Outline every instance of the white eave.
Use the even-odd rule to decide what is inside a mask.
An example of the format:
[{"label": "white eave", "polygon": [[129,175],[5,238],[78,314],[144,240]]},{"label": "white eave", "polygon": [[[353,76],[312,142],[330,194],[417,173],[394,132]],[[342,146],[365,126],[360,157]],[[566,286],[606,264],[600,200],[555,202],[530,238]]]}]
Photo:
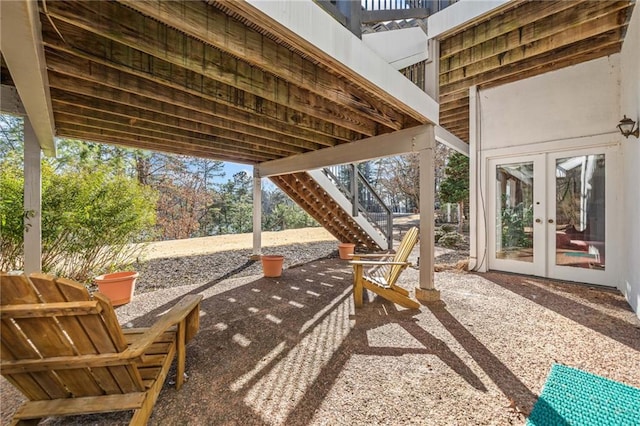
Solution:
[{"label": "white eave", "polygon": [[0,1],[0,49],[5,60],[25,111],[34,130],[40,146],[46,155],[54,156],[56,150],[54,136],[54,122],[39,19],[38,5],[36,1],[26,0],[14,0],[10,1]]},{"label": "white eave", "polygon": [[362,41],[329,15],[311,0],[289,1],[257,0],[246,0],[255,8],[282,26],[372,83],[432,123],[437,124],[439,119],[439,106],[437,102],[421,90],[389,64]]}]

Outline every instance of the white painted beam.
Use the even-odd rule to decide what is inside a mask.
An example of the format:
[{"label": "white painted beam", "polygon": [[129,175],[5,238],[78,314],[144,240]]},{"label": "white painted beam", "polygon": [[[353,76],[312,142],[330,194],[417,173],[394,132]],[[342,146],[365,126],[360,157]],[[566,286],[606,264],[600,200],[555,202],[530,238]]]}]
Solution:
[{"label": "white painted beam", "polygon": [[26,115],[26,112],[15,87],[7,85],[2,84],[0,88],[0,112],[4,114],[9,114],[18,116],[22,116]]},{"label": "white painted beam", "polygon": [[432,15],[428,19],[427,23],[428,39],[437,38],[443,34],[463,25],[468,22],[493,12],[498,8],[513,0],[459,0],[459,1]]},{"label": "white painted beam", "polygon": [[265,177],[317,169],[333,165],[364,161],[411,152],[415,152],[426,148],[427,140],[422,136],[433,130],[433,125],[422,125],[345,144],[284,158],[261,163],[257,166],[259,177]]},{"label": "white painted beam", "polygon": [[13,0],[11,1],[0,1],[0,48],[25,110],[29,118],[40,146],[46,155],[55,156],[54,123],[42,39],[37,2],[32,0]]},{"label": "white painted beam", "polygon": [[251,258],[255,260],[259,259],[261,255],[261,230],[262,209],[261,192],[261,179],[258,174],[256,169],[254,166],[253,187],[253,250]]},{"label": "white painted beam", "polygon": [[24,221],[24,272],[27,274],[34,272],[41,272],[42,268],[41,260],[42,256],[41,235],[41,153],[37,138],[33,128],[30,123],[29,119],[25,116],[24,123],[24,210],[26,214]]},{"label": "white painted beam", "polygon": [[428,122],[437,124],[439,119],[439,104],[416,86],[382,58],[363,42],[311,0],[285,1],[261,0],[247,0],[251,5],[279,25],[278,31],[290,31],[307,42],[309,49],[318,49],[336,60],[336,67],[344,66],[363,77],[371,83],[383,90],[408,107],[423,116]]},{"label": "white painted beam", "polygon": [[467,156],[468,157],[470,152],[468,144],[442,127],[437,125],[435,128],[435,140],[442,143],[450,148]]}]

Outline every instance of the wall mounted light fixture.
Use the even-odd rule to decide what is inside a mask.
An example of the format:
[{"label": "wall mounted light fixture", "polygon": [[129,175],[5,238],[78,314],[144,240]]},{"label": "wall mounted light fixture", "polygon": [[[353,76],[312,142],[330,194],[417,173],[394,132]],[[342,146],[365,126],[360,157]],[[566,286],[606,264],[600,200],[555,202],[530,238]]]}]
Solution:
[{"label": "wall mounted light fixture", "polygon": [[634,127],[636,123],[633,119],[627,118],[625,114],[623,119],[622,119],[617,127],[621,131],[622,135],[627,138],[631,135],[635,136],[636,138],[640,138],[640,127]]}]

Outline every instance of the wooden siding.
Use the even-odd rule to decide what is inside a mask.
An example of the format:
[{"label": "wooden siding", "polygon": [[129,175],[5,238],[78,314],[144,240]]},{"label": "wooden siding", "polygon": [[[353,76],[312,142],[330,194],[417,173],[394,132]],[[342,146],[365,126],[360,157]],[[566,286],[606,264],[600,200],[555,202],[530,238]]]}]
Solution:
[{"label": "wooden siding", "polygon": [[619,52],[634,2],[628,0],[618,1],[565,0],[555,1],[529,1],[515,0],[486,17],[463,27],[449,32],[440,37],[440,61],[439,78],[440,124],[454,134],[465,141],[469,141],[469,87],[475,85],[482,89],[520,80],[582,62]]}]

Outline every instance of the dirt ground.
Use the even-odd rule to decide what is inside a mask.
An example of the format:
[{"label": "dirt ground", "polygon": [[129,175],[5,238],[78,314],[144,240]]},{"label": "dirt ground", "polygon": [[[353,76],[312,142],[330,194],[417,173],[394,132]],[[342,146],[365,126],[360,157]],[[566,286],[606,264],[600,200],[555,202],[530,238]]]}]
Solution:
[{"label": "dirt ground", "polygon": [[[145,245],[143,259],[148,260],[160,258],[210,254],[228,250],[249,249],[253,247],[253,233],[233,234],[188,239],[153,242]],[[318,227],[295,229],[274,232],[262,232],[262,247],[269,247],[282,246],[297,243],[305,243],[327,241],[337,241],[325,228]]]}]

